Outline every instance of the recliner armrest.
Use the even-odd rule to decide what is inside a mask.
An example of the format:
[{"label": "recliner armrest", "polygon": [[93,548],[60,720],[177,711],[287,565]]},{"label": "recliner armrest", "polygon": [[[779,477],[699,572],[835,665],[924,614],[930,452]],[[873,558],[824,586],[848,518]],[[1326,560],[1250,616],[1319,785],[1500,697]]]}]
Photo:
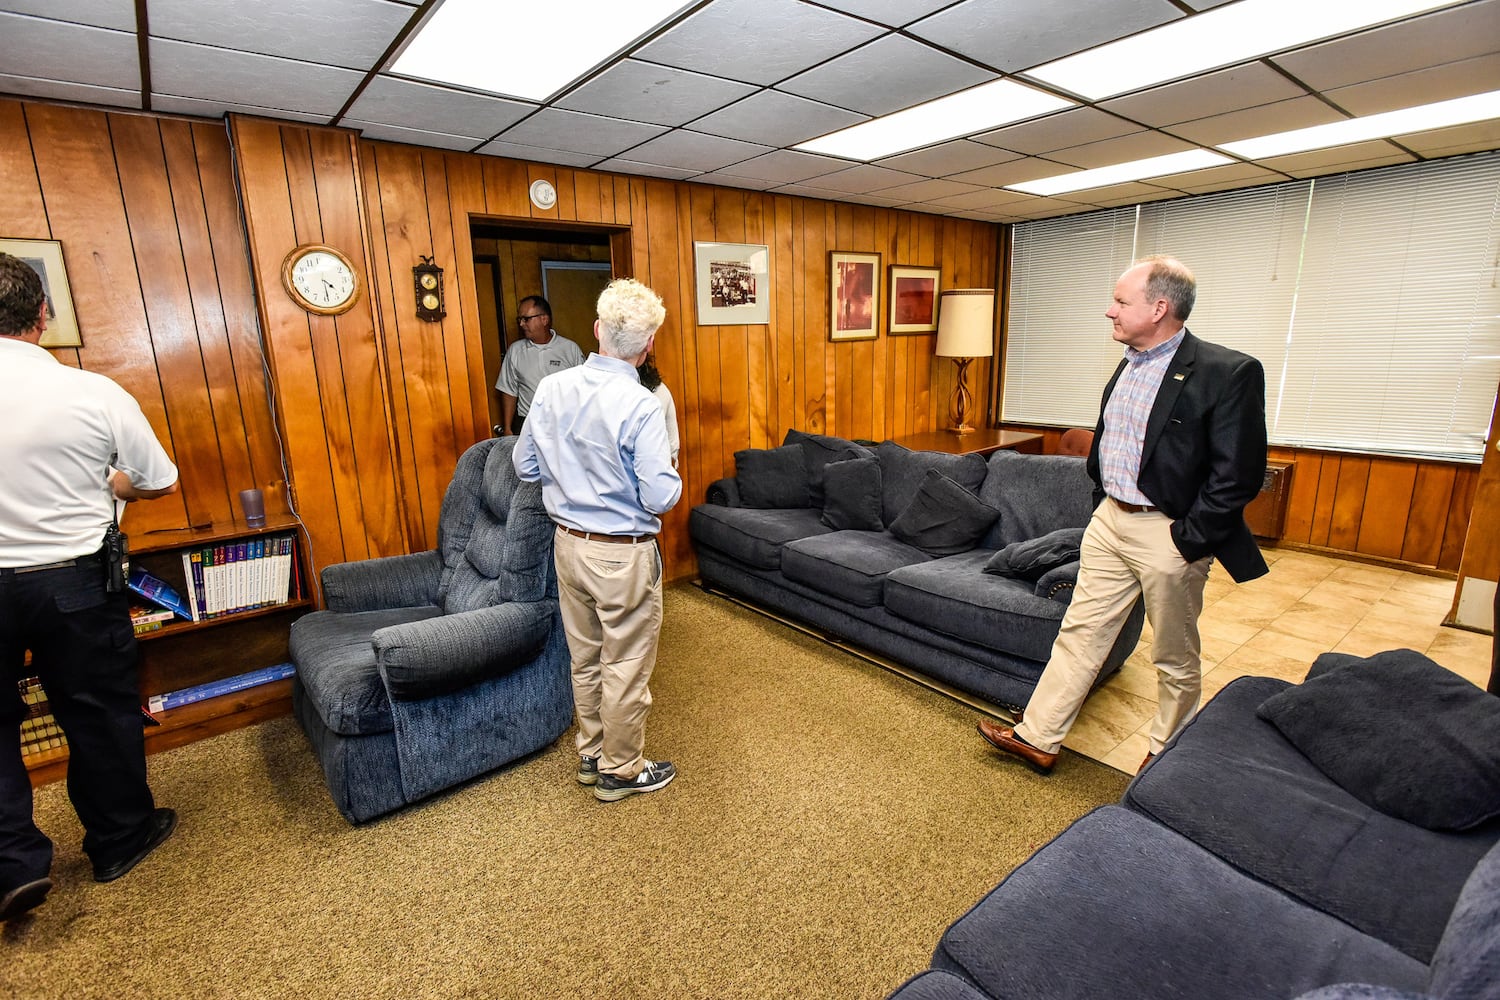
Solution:
[{"label": "recliner armrest", "polygon": [[533,660],[543,650],[559,609],[555,600],[532,602],[514,602],[377,629],[372,636],[378,669],[392,700],[419,700],[454,691],[508,672]]},{"label": "recliner armrest", "polygon": [[1033,591],[1035,596],[1059,602],[1065,605],[1070,604],[1080,567],[1080,561],[1075,560],[1045,572],[1038,580]]},{"label": "recliner armrest", "polygon": [[406,607],[418,607],[438,604],[438,591],[443,568],[442,559],[434,549],[425,552],[364,560],[331,565],[322,570],[321,578],[325,605],[328,610],[346,613]]},{"label": "recliner armrest", "polygon": [[727,477],[715,481],[708,486],[706,493],[706,503],[729,507],[738,507],[743,506],[736,477]]}]

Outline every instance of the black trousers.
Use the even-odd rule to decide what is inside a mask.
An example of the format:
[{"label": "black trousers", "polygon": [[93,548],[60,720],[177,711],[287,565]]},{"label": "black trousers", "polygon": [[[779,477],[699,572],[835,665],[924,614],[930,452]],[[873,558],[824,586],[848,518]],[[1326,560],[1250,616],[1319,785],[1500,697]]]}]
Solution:
[{"label": "black trousers", "polygon": [[20,725],[26,710],[16,683],[27,674],[23,652],[32,651],[30,673],[40,678],[54,714],[69,743],[68,794],[85,831],[83,848],[98,867],[132,854],[151,818],[155,804],[147,782],[137,669],[137,644],[129,617],[129,594],[107,594],[102,561],[93,556],[72,567],[20,573],[0,569],[0,893],[50,873],[53,844],[34,824],[30,781],[20,753]]}]

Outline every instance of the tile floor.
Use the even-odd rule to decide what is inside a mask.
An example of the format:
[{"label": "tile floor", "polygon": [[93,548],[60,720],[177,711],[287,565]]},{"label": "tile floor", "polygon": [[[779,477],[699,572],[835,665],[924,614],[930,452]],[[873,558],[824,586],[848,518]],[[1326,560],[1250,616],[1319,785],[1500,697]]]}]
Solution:
[{"label": "tile floor", "polygon": [[[1203,642],[1204,702],[1233,679],[1246,675],[1271,675],[1295,682],[1303,679],[1313,659],[1325,650],[1367,655],[1391,648],[1413,648],[1482,687],[1489,678],[1492,637],[1442,625],[1457,586],[1454,581],[1298,551],[1267,548],[1263,550],[1271,569],[1269,575],[1242,585],[1234,584],[1221,567],[1215,567],[1208,581],[1200,627]],[[1150,659],[1149,624],[1134,652],[1119,672],[1090,697],[1064,744],[1070,749],[1133,774],[1148,750],[1148,732],[1156,707],[1156,673]]]}]

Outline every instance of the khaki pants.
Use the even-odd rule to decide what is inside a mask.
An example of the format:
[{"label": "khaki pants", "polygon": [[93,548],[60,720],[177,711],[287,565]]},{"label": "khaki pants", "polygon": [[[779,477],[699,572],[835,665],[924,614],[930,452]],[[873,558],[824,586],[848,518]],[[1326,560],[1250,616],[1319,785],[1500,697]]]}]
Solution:
[{"label": "khaki pants", "polygon": [[1156,753],[1195,713],[1201,696],[1201,646],[1198,624],[1211,557],[1187,563],[1170,538],[1171,519],[1159,512],[1129,513],[1107,498],[1093,514],[1082,544],[1080,572],[1075,591],[1041,679],[1015,732],[1030,745],[1055,753],[1064,740],[1137,599],[1144,593],[1147,616],[1153,631],[1152,657],[1158,673],[1158,711],[1150,733],[1150,753]]},{"label": "khaki pants", "polygon": [[578,723],[577,747],[580,754],[599,758],[599,771],[630,780],[644,768],[645,723],[651,703],[648,683],[656,661],[663,611],[661,562],[656,543],[624,544],[580,538],[559,529],[555,534],[554,557],[558,577],[561,612],[570,651],[572,684]]}]

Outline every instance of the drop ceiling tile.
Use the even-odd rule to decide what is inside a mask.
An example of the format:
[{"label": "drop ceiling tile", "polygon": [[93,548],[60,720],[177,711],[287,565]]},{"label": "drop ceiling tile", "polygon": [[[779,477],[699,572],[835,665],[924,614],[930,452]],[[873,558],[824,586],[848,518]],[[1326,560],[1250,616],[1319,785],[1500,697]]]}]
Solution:
[{"label": "drop ceiling tile", "polygon": [[140,89],[141,81],[136,37],[133,33],[0,12],[0,65],[8,75],[83,84],[119,90]]},{"label": "drop ceiling tile", "polygon": [[1033,196],[997,188],[984,188],[968,193],[930,200],[928,204],[934,208],[940,208],[971,211],[992,211],[1032,200]]},{"label": "drop ceiling tile", "polygon": [[967,140],[953,140],[945,143],[873,161],[878,165],[913,173],[939,177],[1017,159],[1020,154]]},{"label": "drop ceiling tile", "polygon": [[0,94],[49,100],[66,101],[119,107],[140,108],[142,104],[140,89],[119,89],[9,75],[0,75]]},{"label": "drop ceiling tile", "polygon": [[1307,91],[1259,61],[1242,65],[1104,102],[1099,107],[1149,126],[1166,126],[1303,96]]},{"label": "drop ceiling tile", "polygon": [[1154,131],[1145,131],[1048,153],[1048,158],[1081,168],[1090,169],[1194,149],[1194,144]]},{"label": "drop ceiling tile", "polygon": [[515,123],[536,109],[534,104],[446,88],[390,76],[381,75],[372,80],[349,110],[348,117],[372,123],[481,140],[488,139]]},{"label": "drop ceiling tile", "polygon": [[795,0],[716,0],[635,52],[638,57],[666,65],[764,85],[776,83],[884,33],[882,27]]},{"label": "drop ceiling tile", "polygon": [[171,95],[155,94],[152,98],[152,111],[216,119],[222,119],[226,114],[234,113],[314,124],[325,124],[329,116],[310,114],[285,109],[269,108],[248,104],[179,97]]},{"label": "drop ceiling tile", "polygon": [[4,7],[9,11],[91,26],[134,32],[136,28],[135,0],[7,0]]},{"label": "drop ceiling tile", "polygon": [[1427,69],[1392,76],[1327,92],[1326,96],[1340,107],[1357,116],[1362,116],[1442,101],[1500,88],[1500,53],[1445,64]]},{"label": "drop ceiling tile", "polygon": [[1009,0],[1003,4],[990,0],[967,0],[909,26],[908,32],[1007,73],[1046,63],[1074,52],[1177,19],[1184,15],[1168,0],[1073,0],[1067,4],[1050,0]]},{"label": "drop ceiling tile", "polygon": [[266,108],[278,108],[331,118],[342,106],[364,77],[362,73],[332,67],[154,38],[150,42],[153,90],[159,93],[205,101],[255,105]]},{"label": "drop ceiling tile", "polygon": [[627,59],[569,93],[555,103],[563,108],[616,118],[672,126],[681,125],[748,95],[758,89],[751,85],[658,65]]},{"label": "drop ceiling tile", "polygon": [[676,180],[684,180],[698,175],[701,171],[697,170],[636,161],[620,158],[613,158],[597,165],[595,169],[606,171],[615,171],[628,174],[650,176]]},{"label": "drop ceiling tile", "polygon": [[1138,182],[1134,182],[1074,193],[1070,196],[1086,200],[1090,204],[1100,207],[1117,207],[1183,197],[1180,192]]},{"label": "drop ceiling tile", "polygon": [[1275,157],[1260,162],[1264,166],[1300,178],[1350,171],[1391,164],[1414,162],[1414,158],[1381,139],[1347,146]]},{"label": "drop ceiling tile", "polygon": [[[861,193],[857,194],[842,194],[836,199],[842,202],[869,205],[879,207],[896,208],[905,207],[910,203],[908,199],[897,197],[888,197],[881,193]],[[828,197],[824,195],[820,197]]]},{"label": "drop ceiling tile", "polygon": [[817,187],[846,194],[865,193],[901,184],[924,179],[917,175],[866,164],[861,164],[815,178]]},{"label": "drop ceiling tile", "polygon": [[1490,120],[1468,125],[1458,126],[1398,137],[1400,144],[1426,157],[1436,158],[1493,149],[1500,147],[1500,120]]},{"label": "drop ceiling tile", "polygon": [[740,161],[749,159],[770,151],[767,146],[680,129],[667,133],[637,146],[630,151],[629,158],[637,161],[690,170],[695,173],[719,169]]},{"label": "drop ceiling tile", "polygon": [[[1023,221],[1064,216],[1065,215],[1078,214],[1092,210],[1093,206],[1055,198],[1036,197],[1028,203],[1016,204],[1005,209],[1006,214]],[[1107,305],[1107,293],[1105,299]]]},{"label": "drop ceiling tile", "polygon": [[1171,126],[1170,132],[1185,139],[1205,145],[1213,145],[1274,134],[1339,121],[1345,117],[1322,101],[1312,97],[1303,97]]},{"label": "drop ceiling tile", "polygon": [[972,136],[973,140],[1023,154],[1040,155],[1062,148],[1141,131],[1138,125],[1094,108],[1081,107],[1055,113],[1045,117]]},{"label": "drop ceiling tile", "polygon": [[927,202],[941,198],[987,190],[980,186],[948,180],[934,179],[926,179],[879,189],[875,192],[883,196],[899,198],[906,202]]},{"label": "drop ceiling tile", "polygon": [[847,168],[848,162],[840,159],[790,150],[776,150],[734,165],[731,171],[737,176],[754,179],[762,179],[774,183],[793,183]]},{"label": "drop ceiling tile", "polygon": [[733,104],[693,121],[690,126],[697,131],[775,146],[788,146],[865,121],[867,116],[774,90],[762,90]]},{"label": "drop ceiling tile", "polygon": [[950,179],[986,186],[997,187],[1074,172],[1070,166],[1052,161],[1036,158],[1025,158],[993,166],[954,174]]},{"label": "drop ceiling tile", "polygon": [[742,189],[762,191],[777,186],[778,182],[762,179],[739,176],[723,171],[714,171],[693,177],[695,183],[713,184]]},{"label": "drop ceiling tile", "polygon": [[1151,179],[1153,185],[1177,190],[1194,192],[1218,190],[1284,181],[1287,177],[1253,164],[1238,162],[1185,173],[1159,176]]},{"label": "drop ceiling tile", "polygon": [[477,149],[480,154],[578,167],[592,167],[600,158],[593,155],[526,145],[508,142],[501,140],[494,140]]},{"label": "drop ceiling tile", "polygon": [[258,0],[149,0],[149,26],[152,36],[362,70],[375,65],[414,14],[410,8],[381,0]]},{"label": "drop ceiling tile", "polygon": [[619,154],[666,131],[666,127],[574,112],[553,108],[545,108],[505,132],[498,138],[511,142],[586,153],[601,157]]},{"label": "drop ceiling tile", "polygon": [[901,27],[949,4],[953,0],[823,0],[822,5],[847,13],[893,27]]},{"label": "drop ceiling tile", "polygon": [[790,195],[836,201],[847,201],[849,193],[804,183],[784,185],[773,189],[773,193]]},{"label": "drop ceiling tile", "polygon": [[435,132],[428,130],[409,128],[374,122],[368,122],[346,117],[339,122],[340,126],[358,130],[367,138],[449,150],[466,151],[472,150],[478,142],[472,137]]},{"label": "drop ceiling tile", "polygon": [[871,115],[883,115],[996,79],[996,75],[903,35],[887,35],[778,84],[778,89]]},{"label": "drop ceiling tile", "polygon": [[[1455,61],[1495,52],[1500,38],[1500,0],[1483,0],[1305,48],[1273,58],[1273,62],[1316,90],[1330,90],[1423,68],[1430,65]],[[1494,88],[1478,85],[1475,92]]]}]

